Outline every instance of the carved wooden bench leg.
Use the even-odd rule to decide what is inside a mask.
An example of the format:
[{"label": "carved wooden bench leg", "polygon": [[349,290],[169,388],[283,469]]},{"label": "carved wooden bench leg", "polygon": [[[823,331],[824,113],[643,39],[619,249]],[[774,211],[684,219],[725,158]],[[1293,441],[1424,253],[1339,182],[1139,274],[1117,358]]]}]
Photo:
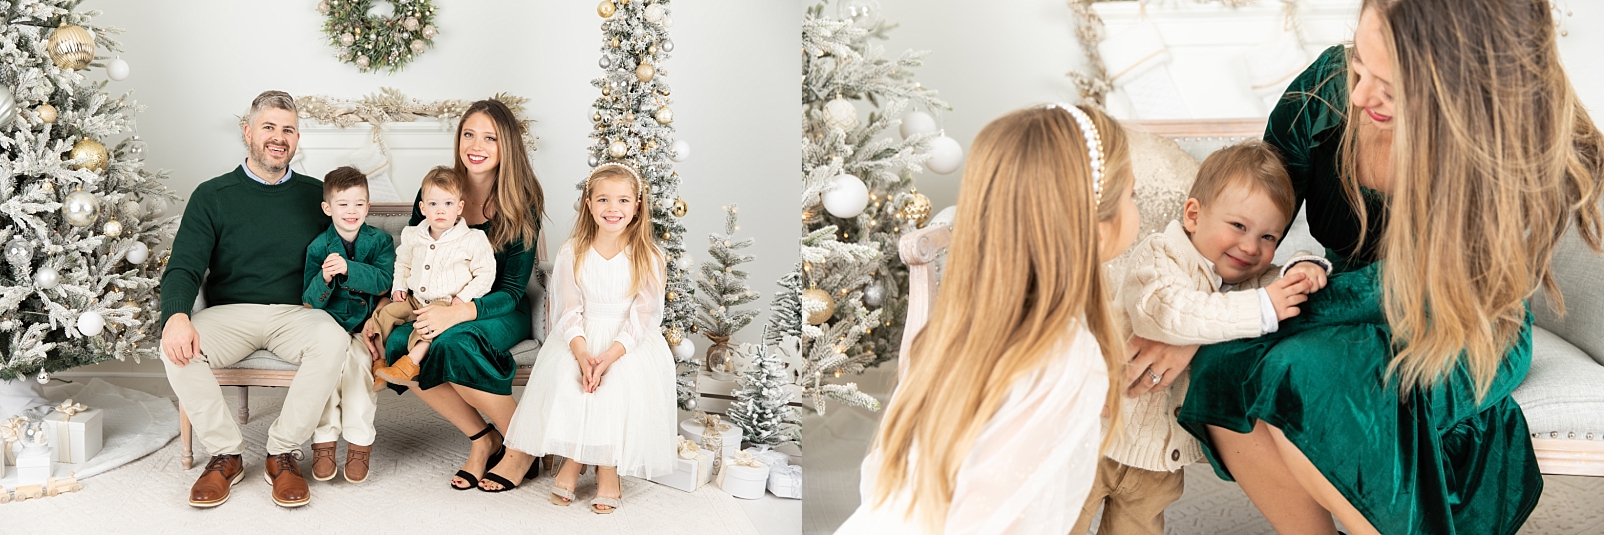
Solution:
[{"label": "carved wooden bench leg", "polygon": [[193,463],[192,448],[192,426],[183,405],[180,401],[178,405],[180,431],[179,438],[181,450],[180,455],[180,462],[183,469],[187,470],[191,468]]},{"label": "carved wooden bench leg", "polygon": [[248,395],[248,386],[241,386],[237,388],[237,395],[236,400],[238,408],[237,410],[238,422],[241,425],[247,425],[249,418]]}]

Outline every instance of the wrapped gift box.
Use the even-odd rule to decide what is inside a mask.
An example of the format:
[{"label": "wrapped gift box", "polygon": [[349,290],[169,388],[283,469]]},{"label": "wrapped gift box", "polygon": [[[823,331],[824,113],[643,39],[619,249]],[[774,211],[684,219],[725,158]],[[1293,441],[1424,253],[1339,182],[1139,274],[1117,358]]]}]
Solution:
[{"label": "wrapped gift box", "polygon": [[56,453],[56,462],[76,464],[84,463],[98,454],[102,447],[102,433],[103,411],[97,408],[67,412],[53,412],[45,417],[46,432]]},{"label": "wrapped gift box", "polygon": [[751,455],[759,461],[773,469],[790,465],[791,456],[785,453],[772,449],[767,445],[757,445],[741,451]]},{"label": "wrapped gift box", "polygon": [[16,485],[20,486],[29,485],[42,485],[54,472],[54,453],[50,447],[41,447],[34,448],[24,448],[18,455],[16,459],[17,469],[17,476]]},{"label": "wrapped gift box", "polygon": [[789,465],[791,466],[779,466],[771,469],[767,485],[769,491],[782,498],[802,499],[802,466]]},{"label": "wrapped gift box", "polygon": [[[742,438],[742,431],[736,426],[727,422],[720,421],[717,425],[717,429],[722,441],[722,451],[712,453],[724,459],[734,457],[739,451]],[[703,449],[707,449],[707,445],[702,442],[705,426],[699,418],[691,418],[681,422],[682,436],[694,442]],[[716,414],[710,417],[716,418]]]},{"label": "wrapped gift box", "polygon": [[759,462],[757,467],[740,464],[730,463],[723,467],[721,474],[721,488],[734,497],[744,499],[758,499],[763,497],[767,484],[769,468]]},{"label": "wrapped gift box", "polygon": [[[680,455],[675,458],[673,473],[662,476],[650,478],[651,481],[691,493],[711,480],[713,459],[711,452],[702,450],[691,443],[691,447],[697,448],[688,452],[682,447]],[[692,458],[686,458],[687,453]]]}]

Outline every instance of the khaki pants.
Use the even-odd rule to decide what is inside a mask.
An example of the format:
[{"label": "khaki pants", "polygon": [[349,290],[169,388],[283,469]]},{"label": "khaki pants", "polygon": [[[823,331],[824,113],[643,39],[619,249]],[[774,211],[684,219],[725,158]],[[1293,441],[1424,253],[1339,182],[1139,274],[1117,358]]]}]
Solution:
[{"label": "khaki pants", "polygon": [[203,447],[212,455],[243,454],[243,440],[233,412],[227,407],[212,369],[233,365],[260,348],[269,350],[282,359],[300,366],[288,390],[280,415],[268,430],[266,450],[269,455],[299,451],[300,447],[311,435],[345,367],[350,337],[326,312],[297,305],[230,304],[210,307],[193,314],[190,319],[199,335],[200,355],[182,367],[162,358],[171,385],[183,406]]},{"label": "khaki pants", "polygon": [[[371,320],[375,325],[375,329],[379,334],[378,340],[381,348],[391,332],[396,326],[416,321],[417,317],[415,311],[425,306],[418,301],[409,293],[405,301],[393,301],[380,309],[376,310]],[[419,342],[423,340],[422,336],[417,330],[413,330],[409,335],[406,347],[410,350]],[[440,300],[430,305],[450,305],[450,300]]]},{"label": "khaki pants", "polygon": [[322,415],[312,436],[314,443],[334,442],[343,437],[350,445],[371,446],[375,439],[374,418],[376,414],[377,392],[373,391],[372,359],[366,346],[359,335],[349,336],[349,346],[346,352],[346,361],[337,387],[325,406]]},{"label": "khaki pants", "polygon": [[1124,465],[1103,456],[1099,463],[1094,485],[1078,521],[1071,531],[1071,535],[1083,535],[1089,532],[1091,521],[1099,506],[1105,505],[1098,533],[1102,535],[1162,535],[1164,531],[1164,510],[1182,496],[1184,485],[1184,472],[1156,472]]}]

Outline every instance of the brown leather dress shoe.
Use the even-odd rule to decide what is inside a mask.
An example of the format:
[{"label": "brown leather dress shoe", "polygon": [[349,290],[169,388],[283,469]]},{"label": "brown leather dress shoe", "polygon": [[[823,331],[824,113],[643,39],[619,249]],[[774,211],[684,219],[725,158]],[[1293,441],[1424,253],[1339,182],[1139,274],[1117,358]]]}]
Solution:
[{"label": "brown leather dress shoe", "polygon": [[370,457],[372,450],[372,446],[362,446],[348,443],[344,474],[345,479],[351,483],[361,483],[368,477],[370,466]]},{"label": "brown leather dress shoe", "polygon": [[243,480],[243,463],[240,455],[216,455],[211,458],[201,475],[192,487],[188,503],[195,507],[208,508],[220,505],[228,500],[231,492],[231,486]]},{"label": "brown leather dress shoe", "polygon": [[313,477],[318,481],[328,481],[334,478],[337,472],[336,447],[336,442],[312,443],[313,460]]},{"label": "brown leather dress shoe", "polygon": [[308,486],[301,472],[294,452],[289,452],[276,455],[270,455],[267,459],[264,477],[272,487],[272,498],[277,505],[285,507],[298,507],[309,503],[310,493]]}]

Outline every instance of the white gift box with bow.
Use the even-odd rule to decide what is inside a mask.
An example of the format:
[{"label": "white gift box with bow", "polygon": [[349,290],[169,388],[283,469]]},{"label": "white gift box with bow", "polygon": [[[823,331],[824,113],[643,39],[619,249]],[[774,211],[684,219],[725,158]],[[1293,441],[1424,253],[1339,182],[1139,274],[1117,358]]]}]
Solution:
[{"label": "white gift box with bow", "polygon": [[102,449],[103,443],[102,425],[103,421],[103,410],[96,408],[89,408],[81,404],[76,404],[70,398],[45,418],[46,431],[55,450],[55,460],[62,463],[81,464],[94,457]]},{"label": "white gift box with bow", "polygon": [[767,484],[769,468],[750,454],[743,451],[727,459],[719,474],[719,486],[733,497],[744,499],[758,499],[763,497]]},{"label": "white gift box with bow", "polygon": [[710,481],[713,462],[712,453],[702,449],[693,442],[680,436],[677,456],[675,460],[673,472],[666,475],[650,478],[651,481],[684,491],[691,492]]},{"label": "white gift box with bow", "polygon": [[770,492],[782,498],[797,499],[802,499],[802,467],[795,465],[773,467],[770,471],[767,487]]},{"label": "white gift box with bow", "polygon": [[740,445],[742,438],[742,432],[740,428],[729,423],[718,420],[718,415],[705,415],[699,413],[696,417],[682,421],[680,427],[682,431],[681,435],[691,440],[704,449],[709,449],[703,438],[706,427],[704,422],[710,420],[715,422],[718,435],[722,441],[721,451],[712,452],[715,456],[725,459],[734,457],[740,449]]}]

